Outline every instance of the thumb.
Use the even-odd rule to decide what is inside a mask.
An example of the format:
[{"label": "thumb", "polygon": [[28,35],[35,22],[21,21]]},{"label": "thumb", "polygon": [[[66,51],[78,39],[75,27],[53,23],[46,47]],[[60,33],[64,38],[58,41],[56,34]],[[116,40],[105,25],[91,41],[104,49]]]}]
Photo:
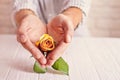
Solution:
[{"label": "thumb", "polygon": [[65,31],[63,32],[65,32],[64,39],[65,39],[64,42],[69,43],[72,41],[72,37],[74,32],[74,27],[73,23],[69,20],[66,20],[64,23],[64,27],[63,27]]},{"label": "thumb", "polygon": [[68,28],[65,32],[65,37],[64,35],[65,39],[64,42],[66,43],[70,43],[72,40],[72,38],[74,30],[73,30],[69,28],[69,30]]}]

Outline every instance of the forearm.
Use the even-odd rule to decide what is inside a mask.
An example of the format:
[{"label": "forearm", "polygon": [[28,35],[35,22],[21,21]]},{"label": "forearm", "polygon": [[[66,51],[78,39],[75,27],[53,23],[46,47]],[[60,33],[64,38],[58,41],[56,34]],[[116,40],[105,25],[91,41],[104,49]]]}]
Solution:
[{"label": "forearm", "polygon": [[63,10],[63,14],[69,17],[72,21],[74,25],[74,29],[76,29],[78,24],[82,21],[82,11],[78,8],[74,7],[70,7],[72,8],[69,8],[64,11]]},{"label": "forearm", "polygon": [[16,12],[15,17],[16,26],[17,25],[21,25],[20,24],[22,20],[23,19],[25,19],[23,18],[29,15],[35,15],[35,14],[32,10],[26,9],[21,9],[20,11]]}]

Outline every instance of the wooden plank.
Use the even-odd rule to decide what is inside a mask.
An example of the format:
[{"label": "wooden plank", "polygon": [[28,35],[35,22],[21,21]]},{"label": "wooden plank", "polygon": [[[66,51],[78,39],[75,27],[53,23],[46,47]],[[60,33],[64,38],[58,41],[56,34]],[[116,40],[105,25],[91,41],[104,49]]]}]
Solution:
[{"label": "wooden plank", "polygon": [[7,36],[1,35],[0,36],[0,52],[1,56],[0,57],[0,62],[2,58],[3,59],[5,60],[8,59],[13,59],[18,49],[19,45],[17,41],[16,42],[16,37],[15,36],[5,35]]},{"label": "wooden plank", "polygon": [[39,74],[39,80],[49,80],[47,79],[52,80],[69,80],[69,76],[63,74],[59,74],[53,71],[50,71],[44,74]]},{"label": "wooden plank", "polygon": [[18,44],[15,40],[15,36],[11,36],[7,35],[8,36],[0,35],[0,80],[5,80],[7,76],[11,66],[10,64],[12,60],[15,56],[17,52],[18,48]]},{"label": "wooden plank", "polygon": [[120,76],[119,72],[120,70],[119,66],[116,62],[114,58],[111,54],[110,48],[109,50],[107,43],[106,45],[106,42],[110,40],[108,39],[109,40],[105,39],[91,39],[87,40],[86,38],[86,44],[88,45],[87,50],[89,50],[90,54],[89,52],[89,56],[91,57],[93,63],[94,63],[96,71],[97,71],[99,76],[100,76],[100,80],[120,80]]},{"label": "wooden plank", "polygon": [[86,49],[87,46],[89,46],[85,44],[84,39],[81,39],[78,38],[74,39],[69,49],[68,48],[68,53],[69,57],[68,55],[70,66],[70,80],[99,80],[99,76],[98,76],[93,64],[89,56],[88,55],[89,53]]},{"label": "wooden plank", "polygon": [[17,55],[14,60],[12,64],[12,67],[7,77],[7,80],[15,80],[13,79],[18,80],[38,80],[38,74],[36,74],[34,73],[32,68],[33,68],[34,61],[33,58],[29,57],[32,55],[21,46],[20,50],[18,51]]},{"label": "wooden plank", "polygon": [[49,77],[52,77],[49,79],[54,80],[68,80],[68,76],[59,74],[57,74],[54,72],[50,72],[50,71],[45,74],[38,74],[33,72],[32,70],[34,62],[34,61],[33,57],[31,60],[30,56],[32,55],[21,46],[18,51],[16,57],[12,60],[10,61],[12,61],[10,70],[9,69],[8,76],[7,75],[6,80],[15,80],[13,79],[18,80],[36,80],[40,79],[44,80],[48,80]]},{"label": "wooden plank", "polygon": [[[39,74],[39,80],[49,80],[47,79],[52,80],[70,80],[68,75],[62,74],[58,72],[51,68],[48,68],[48,69],[47,73],[43,74]],[[68,62],[67,59],[68,56],[65,54],[61,57],[65,58],[63,59]]]},{"label": "wooden plank", "polygon": [[115,59],[120,66],[120,50],[119,52],[120,46],[120,40],[119,39],[111,38],[114,40],[110,40],[105,43],[108,45],[109,50],[110,50],[112,55],[114,55],[112,56],[116,58]]},{"label": "wooden plank", "polygon": [[[112,38],[112,40],[107,41],[106,44],[107,44],[109,49],[111,53],[111,55],[114,59],[114,60],[117,65],[116,67],[117,67],[116,70],[117,68],[117,72],[118,72],[120,76],[120,50],[119,52],[120,48],[120,40],[118,39]],[[119,77],[119,79],[120,79],[120,78]]]},{"label": "wooden plank", "polygon": [[52,80],[120,80],[120,57],[119,50],[120,44],[119,39],[101,38],[75,38],[71,44],[68,48],[63,56],[63,57],[69,65],[70,72],[68,76],[61,74],[59,74],[49,69],[49,70],[47,73],[43,74],[38,74],[33,72],[32,70],[34,62],[34,59],[29,57],[32,55],[19,44],[17,42],[15,36],[9,36],[11,35],[3,36],[0,35],[0,58],[0,65],[1,63],[0,70],[0,80],[49,80],[47,79]]}]

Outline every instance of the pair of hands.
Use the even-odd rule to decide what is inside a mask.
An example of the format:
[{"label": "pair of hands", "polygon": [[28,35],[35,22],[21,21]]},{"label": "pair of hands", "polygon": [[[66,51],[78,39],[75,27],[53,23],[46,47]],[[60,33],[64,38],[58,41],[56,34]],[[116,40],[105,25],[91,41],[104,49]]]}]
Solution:
[{"label": "pair of hands", "polygon": [[[21,23],[17,30],[17,40],[21,43],[23,47],[27,49],[27,50],[31,52],[31,53],[34,57],[41,65],[42,67],[51,66],[52,66],[57,59],[63,54],[68,45],[71,41],[74,31],[74,26],[72,20],[67,16],[63,14],[60,14],[58,15],[51,20],[47,25],[42,22],[37,16],[33,15],[28,15],[22,19]],[[39,40],[40,37],[44,34],[46,33],[52,36],[57,44],[56,48],[51,52],[49,54],[46,59],[45,57],[41,52],[35,45],[35,42]]]}]

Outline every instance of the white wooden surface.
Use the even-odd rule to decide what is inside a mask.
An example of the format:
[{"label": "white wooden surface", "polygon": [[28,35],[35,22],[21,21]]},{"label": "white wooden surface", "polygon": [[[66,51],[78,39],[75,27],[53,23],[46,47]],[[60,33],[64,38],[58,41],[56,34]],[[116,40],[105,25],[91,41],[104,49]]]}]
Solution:
[{"label": "white wooden surface", "polygon": [[74,38],[73,41],[69,47],[66,51],[66,52],[63,56],[65,60],[69,63],[70,71],[70,75],[68,76],[61,74],[56,73],[56,72],[49,70],[50,71],[44,74],[38,74],[33,72],[32,69],[34,63],[34,59],[29,57],[31,56],[29,52],[24,49],[16,40],[15,35],[0,35],[0,80],[120,80],[120,39],[118,38]]}]

